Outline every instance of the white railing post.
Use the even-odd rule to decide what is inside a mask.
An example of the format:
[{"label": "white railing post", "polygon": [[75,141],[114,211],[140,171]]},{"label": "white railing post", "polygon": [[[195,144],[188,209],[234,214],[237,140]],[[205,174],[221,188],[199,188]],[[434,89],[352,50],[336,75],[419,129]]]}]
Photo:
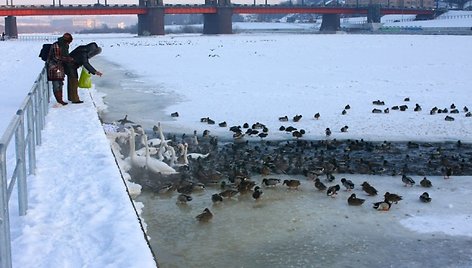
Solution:
[{"label": "white railing post", "polygon": [[[34,125],[37,125],[37,118],[38,118],[37,114],[33,112],[35,103],[33,100],[34,93],[29,93],[30,99],[30,105],[28,105],[26,109],[27,129],[26,135],[27,139],[28,155],[28,175],[35,174],[36,164],[36,160],[35,153],[36,155],[35,138],[35,130]],[[34,90],[37,91],[37,88]]]},{"label": "white railing post", "polygon": [[10,228],[9,219],[8,196],[8,185],[6,167],[6,145],[2,143],[0,146],[0,211],[0,228],[1,226],[0,235],[0,267],[8,268],[12,267],[11,252],[11,245]]},{"label": "white railing post", "polygon": [[24,123],[24,110],[18,110],[17,114],[19,117],[19,124],[16,130],[15,138],[16,156],[17,163],[18,193],[19,215],[22,216],[26,215],[27,205],[28,204],[27,199],[27,188],[26,175],[25,152],[25,146]]}]

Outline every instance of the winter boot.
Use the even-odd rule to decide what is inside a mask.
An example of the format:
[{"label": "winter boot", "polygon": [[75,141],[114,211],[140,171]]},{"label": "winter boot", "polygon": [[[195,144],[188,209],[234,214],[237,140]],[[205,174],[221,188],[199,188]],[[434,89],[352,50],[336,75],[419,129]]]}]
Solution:
[{"label": "winter boot", "polygon": [[61,91],[56,91],[58,92],[54,92],[54,95],[57,102],[62,105],[67,105],[68,103],[63,101],[62,98],[63,100],[63,92]]}]

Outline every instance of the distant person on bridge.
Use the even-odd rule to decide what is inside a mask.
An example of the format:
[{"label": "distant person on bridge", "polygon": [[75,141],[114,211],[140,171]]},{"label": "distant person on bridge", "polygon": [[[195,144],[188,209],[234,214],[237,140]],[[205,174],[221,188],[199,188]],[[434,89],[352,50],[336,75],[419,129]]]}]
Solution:
[{"label": "distant person on bridge", "polygon": [[52,44],[46,63],[47,64],[48,76],[48,80],[52,82],[53,88],[53,92],[57,102],[62,105],[67,105],[68,103],[63,101],[63,83],[65,76],[65,64],[73,61],[73,58],[69,56],[69,46],[73,39],[71,33],[66,33],[61,37],[57,39],[59,40]]},{"label": "distant person on bridge", "polygon": [[72,51],[70,55],[74,60],[73,62],[67,63],[66,69],[65,69],[68,80],[68,100],[74,103],[84,103],[79,99],[78,92],[78,81],[79,83],[78,69],[82,66],[90,73],[95,75],[102,76],[101,72],[96,70],[89,62],[89,59],[101,53],[101,48],[94,42],[84,45],[79,46]]}]

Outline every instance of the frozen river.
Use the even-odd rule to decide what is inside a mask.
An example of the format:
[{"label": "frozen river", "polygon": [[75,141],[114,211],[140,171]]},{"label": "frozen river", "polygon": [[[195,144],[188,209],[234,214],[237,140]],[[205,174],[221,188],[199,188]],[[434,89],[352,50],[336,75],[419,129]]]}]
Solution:
[{"label": "frozen river", "polygon": [[[160,194],[145,190],[136,199],[144,204],[142,215],[146,223],[152,247],[157,256],[160,267],[379,267],[472,267],[472,231],[472,221],[470,176],[456,176],[448,180],[425,173],[433,183],[433,187],[426,189],[419,186],[404,187],[399,176],[381,176],[350,174],[336,174],[336,180],[328,185],[340,184],[340,178],[345,177],[352,180],[356,186],[353,192],[367,201],[361,207],[348,206],[347,199],[352,192],[341,190],[336,198],[332,198],[314,188],[313,183],[304,176],[292,175],[269,175],[273,177],[278,176],[282,179],[298,179],[302,182],[299,190],[290,190],[280,184],[274,188],[263,188],[263,197],[256,202],[250,195],[239,195],[218,205],[212,204],[211,195],[222,190],[216,186],[207,186],[205,191],[192,193],[193,200],[184,205],[175,203],[178,193]],[[164,122],[173,120],[166,109],[172,105],[187,101],[184,96],[170,89],[164,84],[157,83],[123,67],[97,58],[97,67],[106,71],[107,78],[94,80],[97,90],[106,94],[104,100],[109,109],[102,114],[102,119],[106,122],[116,121],[128,114],[129,118],[149,130],[158,121]],[[387,213],[373,210],[372,203],[383,200],[383,194],[388,191],[403,196],[403,200],[396,204]],[[214,215],[210,223],[204,224],[198,223],[194,217],[208,207]],[[358,185],[367,180],[377,188],[379,195],[372,197],[366,195]],[[192,133],[192,129],[170,124],[165,127],[165,132]],[[420,202],[418,197],[427,190],[434,201],[427,204]],[[252,175],[251,179],[259,185],[262,179],[259,175]],[[423,176],[413,176],[418,183]],[[405,95],[399,93],[395,97],[402,99]],[[368,102],[377,97],[369,96]],[[198,118],[204,114],[192,115]]]}]

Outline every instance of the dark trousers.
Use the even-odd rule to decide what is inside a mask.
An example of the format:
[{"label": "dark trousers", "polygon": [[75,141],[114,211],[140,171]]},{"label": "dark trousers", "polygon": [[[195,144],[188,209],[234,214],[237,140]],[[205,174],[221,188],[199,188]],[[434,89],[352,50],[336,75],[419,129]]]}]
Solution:
[{"label": "dark trousers", "polygon": [[68,91],[68,100],[74,102],[80,101],[80,99],[78,95],[78,74],[77,69],[72,69],[67,76],[67,80],[68,82],[67,87]]}]

